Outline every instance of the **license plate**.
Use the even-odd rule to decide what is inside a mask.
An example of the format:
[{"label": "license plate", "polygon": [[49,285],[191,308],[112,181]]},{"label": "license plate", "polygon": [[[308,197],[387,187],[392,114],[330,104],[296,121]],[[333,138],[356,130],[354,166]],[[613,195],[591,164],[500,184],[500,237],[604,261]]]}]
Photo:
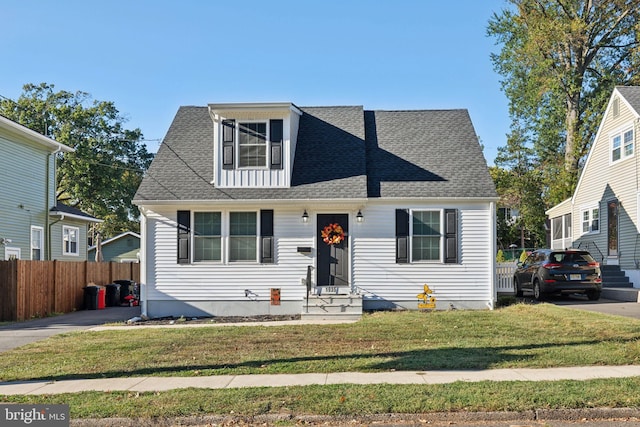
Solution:
[{"label": "license plate", "polygon": [[569,279],[573,281],[575,280],[579,281],[582,280],[582,275],[580,274],[570,274],[570,278]]}]

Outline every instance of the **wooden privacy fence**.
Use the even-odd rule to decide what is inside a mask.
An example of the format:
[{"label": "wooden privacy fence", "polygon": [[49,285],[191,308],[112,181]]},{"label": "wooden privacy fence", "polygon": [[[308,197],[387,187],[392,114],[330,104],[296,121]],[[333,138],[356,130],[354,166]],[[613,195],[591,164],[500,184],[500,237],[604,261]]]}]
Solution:
[{"label": "wooden privacy fence", "polygon": [[55,313],[65,313],[83,309],[84,287],[91,283],[101,286],[111,283],[115,280],[131,280],[139,283],[140,273],[140,264],[136,263],[96,262],[40,261],[12,260],[8,261],[0,261],[0,321],[17,321],[46,316]]}]

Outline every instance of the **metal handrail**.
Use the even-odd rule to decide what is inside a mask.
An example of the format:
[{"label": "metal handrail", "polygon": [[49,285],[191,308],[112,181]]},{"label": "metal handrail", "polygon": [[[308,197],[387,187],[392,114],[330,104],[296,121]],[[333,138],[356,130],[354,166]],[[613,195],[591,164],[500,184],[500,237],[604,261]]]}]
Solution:
[{"label": "metal handrail", "polygon": [[[604,255],[595,242],[586,242],[586,248],[590,253],[591,251],[591,245],[593,245],[599,254],[600,256],[601,262],[605,262],[604,261],[605,256]],[[580,242],[577,248],[580,249],[582,245],[585,242]]]}]

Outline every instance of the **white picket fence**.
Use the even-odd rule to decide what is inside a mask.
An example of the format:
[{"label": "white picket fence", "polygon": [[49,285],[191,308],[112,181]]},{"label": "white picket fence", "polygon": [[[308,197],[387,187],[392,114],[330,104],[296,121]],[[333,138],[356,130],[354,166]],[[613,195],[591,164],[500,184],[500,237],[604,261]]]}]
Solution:
[{"label": "white picket fence", "polygon": [[498,294],[508,295],[512,295],[516,293],[515,292],[513,281],[513,275],[517,266],[515,261],[510,261],[512,262],[496,263],[496,290]]}]

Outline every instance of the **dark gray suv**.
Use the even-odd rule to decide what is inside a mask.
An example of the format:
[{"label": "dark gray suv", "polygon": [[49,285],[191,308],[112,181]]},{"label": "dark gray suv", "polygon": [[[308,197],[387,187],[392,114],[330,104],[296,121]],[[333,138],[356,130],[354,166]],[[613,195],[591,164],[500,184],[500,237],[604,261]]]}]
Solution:
[{"label": "dark gray suv", "polygon": [[599,263],[593,259],[589,252],[582,250],[560,250],[540,249],[531,253],[524,262],[518,262],[518,266],[514,274],[514,286],[517,296],[522,297],[524,289],[532,292],[535,300],[543,300],[546,294],[561,294],[582,293],[587,295],[588,299],[594,301],[600,298],[602,287],[602,281]]}]

